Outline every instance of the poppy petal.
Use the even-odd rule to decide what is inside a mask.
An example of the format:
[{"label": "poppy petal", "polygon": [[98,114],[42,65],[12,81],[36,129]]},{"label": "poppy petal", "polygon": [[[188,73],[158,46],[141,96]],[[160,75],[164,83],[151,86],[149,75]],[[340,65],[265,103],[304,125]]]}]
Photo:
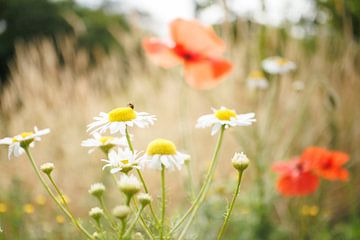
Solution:
[{"label": "poppy petal", "polygon": [[285,175],[281,177],[280,178],[277,184],[278,191],[285,196],[304,196],[312,193],[315,192],[319,184],[319,178],[311,173],[309,172],[303,172],[296,176],[290,175]]},{"label": "poppy petal", "polygon": [[232,65],[228,60],[222,60],[204,59],[204,60],[185,62],[184,69],[184,73],[186,82],[192,87],[199,89],[208,89],[214,87],[220,83],[223,76],[224,76],[231,71]]},{"label": "poppy petal", "polygon": [[183,61],[173,52],[172,48],[171,48],[159,40],[155,38],[146,38],[148,39],[144,39],[142,44],[144,49],[151,61],[160,66],[165,68],[169,68],[175,66]]},{"label": "poppy petal", "polygon": [[225,50],[225,45],[223,41],[216,35],[212,28],[203,26],[203,25],[196,21],[192,20],[177,19],[171,22],[170,29],[173,41],[177,44],[182,46],[190,52],[199,53],[209,57],[216,57],[220,56]]}]

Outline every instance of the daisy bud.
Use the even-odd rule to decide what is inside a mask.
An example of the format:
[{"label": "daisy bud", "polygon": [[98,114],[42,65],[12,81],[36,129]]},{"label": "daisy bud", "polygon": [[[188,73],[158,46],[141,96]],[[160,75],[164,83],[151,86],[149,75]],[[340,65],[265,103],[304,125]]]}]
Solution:
[{"label": "daisy bud", "polygon": [[101,183],[95,183],[91,185],[89,191],[88,189],[89,194],[90,194],[98,198],[101,198],[103,194],[106,189],[105,186]]},{"label": "daisy bud", "polygon": [[40,170],[45,173],[45,174],[50,175],[54,168],[54,164],[49,162],[45,163],[40,166]]},{"label": "daisy bud", "polygon": [[95,208],[91,208],[89,212],[89,216],[93,218],[97,223],[104,214],[104,212],[101,208],[97,207],[93,207]]},{"label": "daisy bud", "polygon": [[131,175],[132,176],[123,175],[118,183],[118,186],[121,191],[126,195],[127,195],[129,199],[134,195],[138,193],[141,189],[141,184],[137,178],[135,176]]},{"label": "daisy bud", "polygon": [[232,163],[233,167],[239,171],[243,171],[244,170],[248,167],[249,163],[249,160],[246,155],[242,152],[240,153],[235,153],[232,159]]},{"label": "daisy bud", "polygon": [[117,218],[121,220],[125,219],[130,213],[131,211],[129,207],[125,205],[119,205],[121,206],[117,206],[112,210],[112,214]]},{"label": "daisy bud", "polygon": [[152,198],[149,194],[145,193],[141,193],[138,195],[138,199],[140,203],[142,206],[143,207],[144,207],[149,204],[151,203],[152,199]]}]

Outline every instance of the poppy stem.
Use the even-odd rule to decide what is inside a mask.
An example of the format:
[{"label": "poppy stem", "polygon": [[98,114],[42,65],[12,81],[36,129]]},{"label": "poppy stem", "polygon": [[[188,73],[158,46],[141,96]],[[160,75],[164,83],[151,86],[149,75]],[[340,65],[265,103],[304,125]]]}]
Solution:
[{"label": "poppy stem", "polygon": [[184,215],[177,223],[169,233],[169,235],[170,235],[177,230],[190,214],[191,214],[190,218],[180,235],[179,240],[182,239],[194,218],[198,210],[202,204],[208,191],[215,171],[218,159],[219,153],[221,147],[225,129],[225,126],[222,126],[217,142],[213,156],[204,182],[201,188],[199,193],[191,206]]},{"label": "poppy stem", "polygon": [[222,237],[225,231],[231,214],[237,197],[239,192],[240,186],[241,181],[243,173],[243,169],[242,171],[239,171],[237,184],[235,190],[230,204],[228,209],[227,210],[225,214],[225,218],[222,226],[218,234],[217,239],[218,240],[222,239]]}]

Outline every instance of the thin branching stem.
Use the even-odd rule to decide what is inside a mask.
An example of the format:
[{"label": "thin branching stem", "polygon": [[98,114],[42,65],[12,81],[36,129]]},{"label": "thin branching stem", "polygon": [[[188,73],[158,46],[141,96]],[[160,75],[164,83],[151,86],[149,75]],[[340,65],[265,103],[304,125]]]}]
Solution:
[{"label": "thin branching stem", "polygon": [[161,216],[160,233],[160,240],[162,240],[163,239],[164,231],[165,218],[166,202],[166,198],[165,181],[165,168],[163,164],[161,166],[161,183],[162,201],[162,207]]}]

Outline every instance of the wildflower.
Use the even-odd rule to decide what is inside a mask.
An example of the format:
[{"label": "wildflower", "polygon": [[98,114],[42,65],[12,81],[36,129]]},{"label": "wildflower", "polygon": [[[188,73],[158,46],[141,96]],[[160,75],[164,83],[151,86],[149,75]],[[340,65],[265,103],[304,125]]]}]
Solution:
[{"label": "wildflower", "polygon": [[251,71],[247,79],[247,86],[251,89],[264,89],[268,88],[269,85],[267,80],[264,75],[262,71]]},{"label": "wildflower", "polygon": [[138,163],[138,156],[140,153],[135,151],[134,153],[128,148],[123,149],[119,148],[118,151],[112,150],[109,152],[108,156],[108,160],[106,159],[102,159],[101,161],[108,163],[103,166],[103,170],[108,167],[112,169],[109,171],[113,174],[118,172],[120,171],[124,173],[127,173],[134,168],[139,168]]},{"label": "wildflower", "polygon": [[91,185],[89,191],[88,189],[89,194],[90,194],[98,198],[101,198],[106,189],[107,188],[103,185],[105,184],[99,183],[95,183]]},{"label": "wildflower", "polygon": [[91,134],[94,134],[96,132],[102,133],[109,129],[111,134],[118,132],[125,136],[126,127],[132,127],[135,125],[141,128],[143,128],[153,124],[156,119],[156,117],[145,112],[136,112],[133,108],[129,107],[119,107],[121,108],[116,108],[107,113],[103,112],[100,112],[99,116],[94,118],[94,122],[88,125],[87,131],[91,131]]},{"label": "wildflower", "polygon": [[117,183],[119,188],[124,194],[128,196],[129,199],[134,195],[138,193],[141,189],[141,184],[138,179],[134,176],[133,175],[129,176],[128,175],[124,175],[119,179],[121,180]]},{"label": "wildflower", "polygon": [[330,151],[324,148],[316,147],[310,147],[305,149],[301,157],[301,161],[310,168],[312,169],[315,174],[328,180],[336,180],[347,181],[349,177],[349,172],[341,167],[349,160],[348,154],[342,152],[336,151]]},{"label": "wildflower", "polygon": [[243,171],[244,170],[248,167],[249,163],[249,160],[246,155],[242,152],[240,153],[235,153],[232,159],[232,163],[233,167],[239,171]]},{"label": "wildflower", "polygon": [[145,193],[140,193],[137,198],[138,198],[138,200],[143,207],[144,207],[152,202],[152,198],[149,194]]},{"label": "wildflower", "polygon": [[125,205],[119,205],[121,206],[117,206],[112,210],[112,214],[117,218],[121,220],[126,218],[130,213],[131,211],[129,207]]},{"label": "wildflower", "polygon": [[7,212],[7,210],[8,208],[6,203],[0,202],[0,214],[3,213]]},{"label": "wildflower", "polygon": [[49,133],[51,129],[46,129],[40,130],[39,131],[37,127],[34,127],[34,132],[24,132],[11,138],[12,137],[8,137],[1,139],[0,140],[0,145],[2,144],[9,145],[8,156],[9,160],[10,158],[11,160],[12,156],[18,157],[23,154],[25,153],[24,148],[29,147],[27,146],[33,147],[35,141],[40,141],[41,139],[40,137]]},{"label": "wildflower", "polygon": [[319,208],[315,205],[310,206],[308,205],[303,205],[300,212],[301,212],[301,214],[305,216],[309,216],[313,217],[317,216],[319,212]]},{"label": "wildflower", "polygon": [[265,71],[271,74],[282,74],[287,73],[295,69],[296,69],[296,64],[293,62],[284,58],[277,56],[273,56],[275,57],[269,57],[262,61],[262,66]]},{"label": "wildflower", "polygon": [[46,200],[45,196],[41,195],[37,195],[39,196],[36,196],[35,201],[38,205],[42,206],[45,205],[46,201]]},{"label": "wildflower", "polygon": [[103,152],[107,154],[108,152],[116,146],[121,146],[125,147],[128,144],[125,136],[119,138],[111,136],[102,136],[98,133],[96,132],[91,136],[93,137],[83,141],[82,140],[81,146],[85,147],[89,147],[90,149],[87,153],[92,153],[96,148],[100,148]]},{"label": "wildflower", "polygon": [[173,67],[179,64],[184,65],[184,73],[186,82],[192,87],[199,89],[204,89],[214,87],[219,83],[222,78],[232,70],[232,64],[228,61],[221,58],[225,48],[224,42],[216,36],[216,33],[210,28],[203,26],[198,21],[179,19],[175,19],[170,25],[171,36],[174,43],[171,45],[164,43],[159,39],[153,38],[144,39],[143,46],[147,54],[154,63],[162,67],[167,68]]},{"label": "wildflower", "polygon": [[162,165],[166,168],[171,170],[176,169],[180,170],[182,165],[184,164],[185,160],[190,158],[190,156],[177,151],[174,143],[168,140],[159,138],[154,140],[148,144],[147,150],[145,155],[141,159],[141,164],[153,169],[161,170]]},{"label": "wildflower", "polygon": [[91,208],[89,212],[89,216],[93,218],[94,220],[98,222],[103,215],[104,215],[104,211],[101,208],[97,207],[93,207],[95,208]]},{"label": "wildflower", "polygon": [[257,120],[254,118],[256,113],[238,114],[233,110],[223,107],[222,106],[219,110],[213,109],[213,114],[209,114],[201,116],[198,120],[196,126],[198,128],[212,127],[211,131],[211,135],[215,135],[221,128],[223,125],[226,128],[237,126],[246,126],[253,125],[251,124]]},{"label": "wildflower", "polygon": [[60,215],[57,215],[55,219],[57,223],[62,224],[66,221],[65,220],[64,216]]},{"label": "wildflower", "polygon": [[45,174],[50,175],[54,168],[54,164],[49,162],[45,163],[40,166],[40,170],[45,173]]},{"label": "wildflower", "polygon": [[279,192],[285,196],[304,196],[315,192],[318,187],[319,183],[319,178],[311,172],[310,168],[302,162],[300,158],[296,158],[292,160],[287,162],[281,162],[273,164],[272,170],[280,174],[280,176],[277,182],[277,188]]},{"label": "wildflower", "polygon": [[35,208],[34,207],[31,203],[27,203],[29,204],[25,204],[23,207],[23,211],[27,214],[29,214],[29,215],[34,213]]}]

